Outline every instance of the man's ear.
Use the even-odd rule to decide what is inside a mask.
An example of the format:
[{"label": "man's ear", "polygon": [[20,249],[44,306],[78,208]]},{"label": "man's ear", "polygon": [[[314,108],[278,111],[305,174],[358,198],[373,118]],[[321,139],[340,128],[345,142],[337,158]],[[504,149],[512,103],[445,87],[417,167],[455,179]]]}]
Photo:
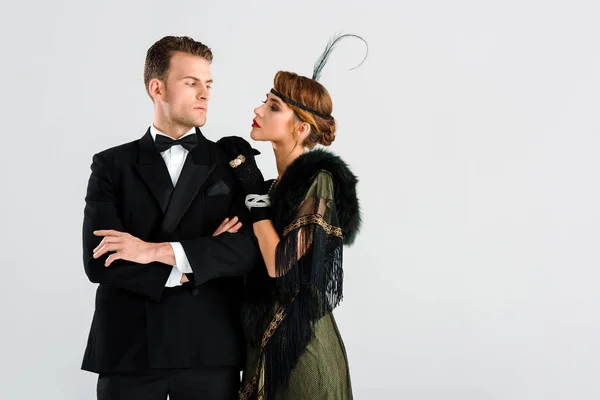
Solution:
[{"label": "man's ear", "polygon": [[153,100],[160,99],[164,96],[165,88],[164,82],[157,78],[151,79],[148,85],[148,91]]}]

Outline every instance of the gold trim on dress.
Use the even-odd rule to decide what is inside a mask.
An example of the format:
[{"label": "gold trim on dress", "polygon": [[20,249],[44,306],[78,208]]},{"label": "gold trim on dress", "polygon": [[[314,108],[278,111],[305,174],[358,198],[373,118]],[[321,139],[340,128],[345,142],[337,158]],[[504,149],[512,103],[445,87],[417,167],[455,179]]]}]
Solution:
[{"label": "gold trim on dress", "polygon": [[317,224],[321,226],[325,230],[327,234],[333,235],[342,238],[342,232],[341,228],[333,226],[329,224],[325,221],[321,215],[317,214],[312,214],[310,215],[304,216],[297,219],[285,228],[282,236],[286,236],[291,231],[300,227],[310,224]]},{"label": "gold trim on dress", "polygon": [[[257,390],[257,400],[264,400],[265,387],[263,379],[261,379],[260,389],[259,386],[259,377],[264,370],[264,366],[263,353],[267,343],[279,326],[285,317],[287,311],[284,305],[281,305],[272,319],[270,324],[263,334],[260,350],[258,363],[255,374],[251,381],[245,386],[239,396],[239,400],[247,400]],[[292,303],[300,291],[298,289],[291,301]],[[262,366],[262,372],[261,369],[261,364]]]},{"label": "gold trim on dress", "polygon": [[[259,376],[261,371],[261,364],[262,354],[267,343],[277,329],[283,319],[284,319],[286,310],[284,306],[282,305],[272,319],[269,326],[263,334],[260,350],[259,360],[254,377],[246,386],[240,394],[239,397],[240,400],[247,400],[250,396],[257,389]],[[258,391],[258,400],[262,400],[264,397],[264,385]]]}]

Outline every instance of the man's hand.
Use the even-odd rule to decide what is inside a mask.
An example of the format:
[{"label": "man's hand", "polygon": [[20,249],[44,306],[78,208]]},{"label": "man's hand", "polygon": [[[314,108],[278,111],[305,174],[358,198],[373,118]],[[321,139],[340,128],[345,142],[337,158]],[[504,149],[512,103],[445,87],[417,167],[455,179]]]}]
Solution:
[{"label": "man's hand", "polygon": [[[213,236],[217,236],[224,232],[235,233],[241,228],[242,224],[241,222],[238,222],[238,218],[237,216],[231,219],[226,218],[217,229],[213,234]],[[189,280],[186,274],[182,274],[180,282],[182,284],[189,282]]]},{"label": "man's hand", "polygon": [[121,259],[142,264],[147,264],[153,261],[153,254],[159,244],[146,242],[127,233],[113,230],[100,230],[92,232],[97,236],[103,236],[101,243],[95,248],[93,257],[97,259],[109,251],[115,252],[110,255],[105,262],[105,267],[107,267],[116,260]]},{"label": "man's hand", "polygon": [[238,222],[238,217],[236,216],[231,219],[227,218],[225,219],[213,234],[213,236],[217,236],[225,232],[233,233],[237,233],[240,228],[241,228],[242,224],[241,222]]}]

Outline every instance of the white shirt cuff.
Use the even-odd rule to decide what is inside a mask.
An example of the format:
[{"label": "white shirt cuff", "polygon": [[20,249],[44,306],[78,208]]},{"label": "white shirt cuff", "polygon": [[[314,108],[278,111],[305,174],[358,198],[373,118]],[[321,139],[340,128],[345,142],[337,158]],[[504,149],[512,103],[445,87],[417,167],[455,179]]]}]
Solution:
[{"label": "white shirt cuff", "polygon": [[172,287],[181,286],[181,280],[183,273],[177,269],[174,265],[167,281],[165,285],[165,287]]},{"label": "white shirt cuff", "polygon": [[193,271],[187,257],[182,245],[178,242],[170,242],[170,244],[173,249],[176,263],[174,267],[175,267],[182,273],[193,273]]}]

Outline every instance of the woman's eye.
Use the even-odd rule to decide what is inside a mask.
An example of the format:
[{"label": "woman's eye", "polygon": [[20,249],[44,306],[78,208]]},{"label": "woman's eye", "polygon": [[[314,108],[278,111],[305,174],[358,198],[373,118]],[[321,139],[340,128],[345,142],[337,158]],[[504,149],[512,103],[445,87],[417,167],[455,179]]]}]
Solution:
[{"label": "woman's eye", "polygon": [[[278,109],[276,106],[271,105],[269,106],[270,110],[275,112],[279,110]],[[267,102],[267,100],[261,102],[264,104],[268,103]]]}]

